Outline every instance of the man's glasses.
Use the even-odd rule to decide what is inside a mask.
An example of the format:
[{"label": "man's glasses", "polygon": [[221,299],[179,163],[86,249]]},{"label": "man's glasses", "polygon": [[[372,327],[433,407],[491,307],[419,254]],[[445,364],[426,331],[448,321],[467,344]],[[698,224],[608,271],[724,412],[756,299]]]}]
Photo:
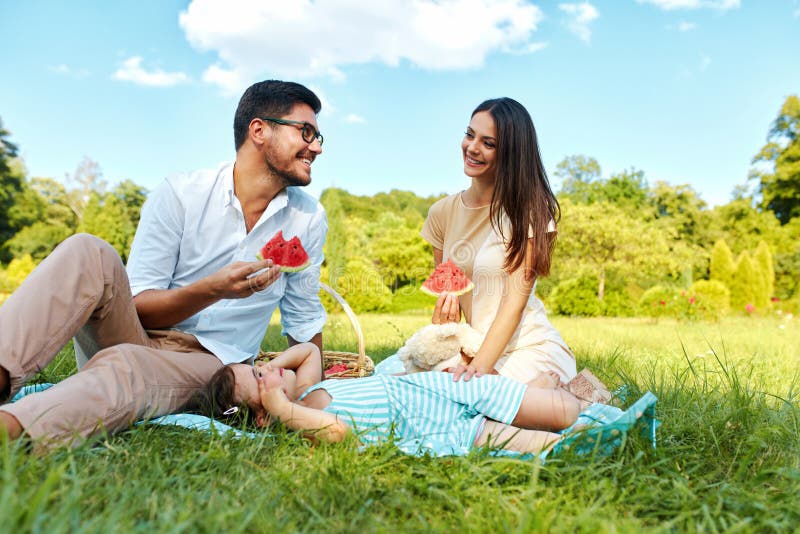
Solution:
[{"label": "man's glasses", "polygon": [[323,143],[323,135],[310,123],[303,121],[288,120],[268,117],[263,117],[260,119],[282,125],[302,125],[301,133],[303,140],[307,143],[311,144],[315,139],[319,141],[320,147]]}]

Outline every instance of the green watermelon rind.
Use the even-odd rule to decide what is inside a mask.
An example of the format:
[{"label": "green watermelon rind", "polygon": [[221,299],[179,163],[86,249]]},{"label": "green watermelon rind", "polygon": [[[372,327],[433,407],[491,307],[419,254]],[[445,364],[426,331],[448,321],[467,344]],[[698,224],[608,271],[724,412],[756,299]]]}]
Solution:
[{"label": "green watermelon rind", "polygon": [[279,267],[282,272],[298,272],[304,270],[310,266],[312,262],[308,261],[306,263],[300,266],[296,267],[279,266]]},{"label": "green watermelon rind", "polygon": [[469,292],[474,289],[474,284],[470,281],[468,285],[462,290],[458,291],[446,291],[439,293],[433,291],[424,286],[424,285],[420,287],[421,291],[425,293],[434,297],[438,297],[443,294],[452,294],[456,296],[460,296]]},{"label": "green watermelon rind", "polygon": [[[276,265],[282,272],[297,272],[302,271],[309,267],[311,264],[310,260],[304,264],[300,266],[296,267],[291,267]],[[263,261],[263,258],[259,252],[256,257],[259,261]]]}]

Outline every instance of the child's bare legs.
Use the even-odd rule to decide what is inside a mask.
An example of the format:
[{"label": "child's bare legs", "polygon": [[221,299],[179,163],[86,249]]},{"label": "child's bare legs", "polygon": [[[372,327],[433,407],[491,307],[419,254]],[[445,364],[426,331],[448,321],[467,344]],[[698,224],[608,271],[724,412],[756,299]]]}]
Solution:
[{"label": "child's bare legs", "polygon": [[499,447],[505,450],[523,453],[538,453],[559,440],[562,436],[547,431],[523,429],[491,420],[487,420],[482,431],[475,440],[474,445],[480,447],[487,445],[494,447]]},{"label": "child's bare legs", "polygon": [[474,442],[475,447],[487,445],[498,447],[507,450],[524,453],[537,453],[547,448],[559,440],[561,436],[543,429],[561,430],[573,424],[584,407],[582,402],[573,395],[560,387],[561,383],[559,375],[554,372],[544,372],[529,382],[518,411],[511,425],[504,424],[490,419],[486,421],[483,429]]},{"label": "child's bare legs", "polygon": [[[565,390],[560,388],[546,389],[529,385],[525,392],[519,409],[511,425],[521,428],[543,430],[541,429],[558,430],[564,429],[576,421],[578,416],[584,407],[582,402],[573,395]],[[541,376],[533,380],[538,380]]]}]

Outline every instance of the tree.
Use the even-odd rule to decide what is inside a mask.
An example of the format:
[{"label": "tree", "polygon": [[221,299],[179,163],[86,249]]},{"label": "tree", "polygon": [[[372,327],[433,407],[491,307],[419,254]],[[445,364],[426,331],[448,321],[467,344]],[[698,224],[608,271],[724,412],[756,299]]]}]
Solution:
[{"label": "tree", "polygon": [[413,226],[407,225],[405,220],[391,212],[386,212],[376,221],[366,226],[365,233],[368,242],[367,251],[367,256],[376,266],[383,275],[389,285],[394,289],[413,282],[424,280],[433,268],[432,248],[420,235],[423,222],[420,218]]},{"label": "tree", "polygon": [[753,159],[753,165],[763,164],[751,170],[750,179],[758,180],[762,207],[772,211],[782,224],[786,224],[794,217],[800,217],[800,98],[796,95],[790,95],[784,102],[778,115],[773,123],[768,135],[768,142]]},{"label": "tree", "polygon": [[642,211],[647,204],[648,184],[643,171],[632,168],[613,175],[606,180],[598,184],[597,196],[599,200],[608,202],[632,214],[636,214],[640,218],[648,213]]},{"label": "tree", "polygon": [[13,257],[20,257],[26,254],[31,255],[37,262],[43,259],[62,241],[75,232],[79,221],[69,204],[69,196],[62,184],[49,178],[35,178],[28,182],[23,182],[23,192],[16,197],[16,202],[9,213],[21,229],[3,245],[2,252]]},{"label": "tree", "polygon": [[22,190],[22,178],[13,166],[13,162],[17,155],[17,146],[9,141],[10,132],[3,127],[2,121],[0,118],[0,244],[4,243],[15,233],[17,229],[9,218],[9,211],[15,203],[15,198]]},{"label": "tree", "polygon": [[31,256],[37,262],[39,262],[49,255],[56,246],[62,241],[74,233],[72,230],[63,226],[53,225],[38,221],[33,224],[25,227],[18,232],[9,240],[4,245],[4,251],[7,251],[12,257],[17,258],[27,255]]},{"label": "tree", "polygon": [[325,264],[327,268],[328,282],[334,289],[338,288],[338,280],[346,271],[348,251],[347,240],[346,216],[341,203],[338,189],[328,189],[323,199],[328,221],[328,231],[324,250]]},{"label": "tree", "polygon": [[560,194],[570,198],[576,202],[589,203],[593,200],[591,192],[592,184],[600,179],[601,175],[601,168],[596,159],[581,155],[572,155],[564,158],[557,166],[555,172],[555,176],[561,180],[561,185]]},{"label": "tree", "polygon": [[566,198],[562,203],[563,216],[557,243],[557,258],[553,261],[558,268],[576,272],[592,272],[598,279],[597,296],[600,301],[604,299],[606,278],[611,270],[622,276],[633,278],[673,276],[679,272],[686,259],[677,251],[670,248],[670,244],[662,233],[640,220],[634,218],[620,209],[605,202],[588,205],[574,204]]},{"label": "tree", "polygon": [[747,310],[749,306],[754,306],[756,297],[756,284],[757,284],[755,267],[750,255],[747,251],[743,251],[738,258],[730,289],[730,293],[731,305],[734,310],[741,312]]},{"label": "tree", "polygon": [[708,219],[708,236],[715,239],[724,238],[732,247],[734,254],[741,251],[755,249],[759,241],[763,239],[770,243],[780,238],[782,231],[780,222],[771,211],[759,211],[754,208],[751,199],[744,198],[732,201],[727,204],[713,208]]},{"label": "tree", "polygon": [[701,244],[707,241],[708,223],[708,217],[704,210],[707,206],[706,202],[701,199],[696,191],[688,184],[674,186],[662,181],[657,181],[655,185],[651,187],[648,193],[649,202],[653,209],[656,219],[669,221],[677,231],[678,237],[696,245]]},{"label": "tree", "polygon": [[92,234],[104,240],[113,246],[120,255],[123,261],[127,261],[127,255],[136,229],[123,202],[116,196],[110,193],[103,196],[93,192],[84,206],[82,219],[78,227],[78,231]]},{"label": "tree", "polygon": [[754,254],[754,260],[758,267],[759,274],[761,275],[762,281],[760,285],[762,292],[758,297],[756,305],[762,308],[766,308],[774,295],[775,287],[775,273],[773,259],[770,249],[766,242],[761,240]]},{"label": "tree", "polygon": [[712,250],[710,265],[710,279],[715,280],[720,282],[730,289],[731,288],[735,269],[732,253],[724,239],[718,239]]},{"label": "tree", "polygon": [[82,217],[84,208],[95,193],[101,197],[105,194],[105,190],[107,186],[107,182],[102,178],[103,174],[98,163],[87,156],[84,156],[83,160],[79,163],[74,173],[66,177],[66,182],[77,184],[69,192],[69,203],[70,207],[79,219]]}]

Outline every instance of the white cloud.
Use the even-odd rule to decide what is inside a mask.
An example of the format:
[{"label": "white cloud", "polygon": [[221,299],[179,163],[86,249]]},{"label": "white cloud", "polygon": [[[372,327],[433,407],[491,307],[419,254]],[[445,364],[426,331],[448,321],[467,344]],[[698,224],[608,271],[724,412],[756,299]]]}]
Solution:
[{"label": "white cloud", "polygon": [[695,29],[697,24],[685,21],[680,21],[676,29],[680,32],[687,32]]},{"label": "white cloud", "polygon": [[124,81],[129,81],[136,84],[148,86],[163,87],[167,87],[186,82],[190,79],[183,73],[179,72],[166,72],[160,69],[156,69],[148,71],[141,66],[143,59],[138,56],[133,56],[123,61],[122,65],[118,70],[113,73],[112,78]]},{"label": "white cloud", "polygon": [[76,69],[62,63],[58,65],[49,67],[50,71],[57,74],[74,78],[85,78],[90,73],[85,69]]},{"label": "white cloud", "polygon": [[545,42],[531,42],[517,49],[512,49],[510,48],[504,51],[510,54],[515,55],[525,55],[537,52],[547,47],[549,43]]},{"label": "white cloud", "polygon": [[218,59],[204,74],[203,79],[235,94],[251,83],[266,77],[305,78],[326,77],[341,82],[345,77],[343,69],[349,65],[379,63],[395,66],[405,61],[424,69],[466,69],[482,66],[488,54],[495,52],[518,53],[535,51],[541,47],[529,48],[531,38],[543,16],[539,8],[525,0],[384,0],[377,2],[351,0],[194,0],[179,16],[179,22],[190,44],[199,50],[216,52]]},{"label": "white cloud", "polygon": [[706,55],[702,55],[701,58],[700,66],[699,67],[699,71],[702,72],[706,71],[710,65],[711,65],[712,61],[710,57]]},{"label": "white cloud", "polygon": [[741,3],[740,0],[637,0],[637,3],[645,3],[654,5],[664,10],[695,9],[708,8],[723,11],[740,7]]},{"label": "white cloud", "polygon": [[346,116],[345,121],[349,123],[360,124],[366,123],[366,119],[363,117],[359,115],[351,113]]},{"label": "white cloud", "polygon": [[596,8],[587,2],[581,3],[569,3],[559,4],[559,9],[571,17],[567,24],[568,29],[586,43],[589,43],[591,38],[591,31],[588,26],[591,22],[599,17],[599,13]]}]

